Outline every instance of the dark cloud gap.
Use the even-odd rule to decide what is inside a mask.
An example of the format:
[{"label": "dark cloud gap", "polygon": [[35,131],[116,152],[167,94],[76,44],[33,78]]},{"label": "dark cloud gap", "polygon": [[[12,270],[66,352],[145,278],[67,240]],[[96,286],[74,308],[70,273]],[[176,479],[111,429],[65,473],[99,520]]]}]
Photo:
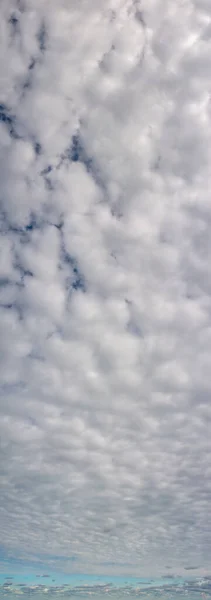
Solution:
[{"label": "dark cloud gap", "polygon": [[21,136],[17,133],[17,123],[16,118],[15,116],[11,114],[10,109],[4,104],[0,104],[0,121],[4,124],[7,129],[10,136],[15,139],[20,139]]},{"label": "dark cloud gap", "polygon": [[15,305],[12,303],[1,303],[0,301],[0,307],[7,310],[10,310],[15,308]]},{"label": "dark cloud gap", "polygon": [[52,191],[56,188],[55,187],[50,177],[46,177],[44,178],[45,180],[45,184],[46,188],[50,191]]},{"label": "dark cloud gap", "polygon": [[45,363],[46,361],[46,360],[45,356],[40,353],[36,350],[32,350],[28,355],[28,359],[32,360],[33,361],[37,361],[41,363]]},{"label": "dark cloud gap", "polygon": [[77,132],[77,133],[73,135],[70,147],[66,150],[65,157],[66,157],[72,162],[80,162],[84,164],[88,172],[90,169],[92,164],[92,160],[87,154],[85,151],[82,140],[80,132]]},{"label": "dark cloud gap", "polygon": [[46,49],[47,37],[47,33],[45,23],[42,23],[42,24],[39,31],[37,35],[38,45],[39,43],[39,48],[42,53],[44,53]]},{"label": "dark cloud gap", "polygon": [[138,337],[143,337],[143,334],[141,329],[138,324],[137,324],[133,318],[130,318],[128,322],[127,327],[128,331],[132,333],[134,335]]},{"label": "dark cloud gap", "polygon": [[35,230],[41,229],[46,226],[47,219],[44,219],[42,215],[38,217],[38,215],[34,213],[31,213],[30,219],[26,225],[21,227],[16,226],[11,223],[8,218],[4,210],[1,211],[2,221],[0,230],[2,234],[11,233],[18,237],[19,236],[20,241],[27,243],[30,239],[30,234]]},{"label": "dark cloud gap", "polygon": [[[36,66],[37,62],[37,60],[36,59],[32,57],[29,64],[27,73],[25,81],[23,85],[23,90],[28,90],[31,88],[33,79],[33,72]],[[24,93],[23,96],[24,98]]]},{"label": "dark cloud gap", "polygon": [[129,318],[127,324],[127,330],[137,337],[144,337],[144,327],[143,324],[141,328],[140,324],[137,321],[135,314],[135,310],[132,302],[126,298],[125,297],[125,302],[128,308],[129,314]]},{"label": "dark cloud gap", "polygon": [[11,280],[7,277],[0,277],[0,288],[3,287],[8,286],[6,285],[11,285]]},{"label": "dark cloud gap", "polygon": [[37,219],[37,215],[36,215],[32,213],[31,216],[30,220],[26,226],[25,229],[27,232],[31,232],[35,230],[35,229],[39,229],[44,225],[43,220],[40,219],[40,220]]},{"label": "dark cloud gap", "polygon": [[103,179],[100,173],[100,170],[96,163],[96,158],[90,156],[85,147],[83,141],[80,131],[73,135],[72,140],[70,146],[65,153],[63,158],[66,158],[72,162],[81,162],[85,167],[87,172],[91,175],[98,186],[105,192],[106,187],[104,183],[103,184]]},{"label": "dark cloud gap", "polygon": [[[9,310],[15,310],[18,314],[19,318],[21,319],[23,315],[23,308],[21,300],[19,294],[20,290],[24,287],[25,283],[25,277],[32,276],[32,273],[28,271],[24,271],[21,269],[16,269],[16,273],[19,272],[19,280],[14,281],[8,278],[4,280],[0,281],[0,304],[1,308]],[[6,298],[13,298],[13,299],[6,301]],[[6,292],[6,297],[4,296]]]},{"label": "dark cloud gap", "polygon": [[36,64],[36,62],[37,62],[35,58],[32,58],[29,64],[28,70],[31,71],[35,68]]},{"label": "dark cloud gap", "polygon": [[81,160],[82,156],[82,147],[79,135],[77,135],[77,134],[73,136],[70,151],[67,152],[67,155],[69,159],[73,162],[77,162]]},{"label": "dark cloud gap", "polygon": [[66,252],[63,251],[63,259],[64,263],[70,265],[72,272],[71,288],[75,290],[75,291],[79,290],[85,292],[86,292],[86,288],[85,279],[79,268],[77,260]]},{"label": "dark cloud gap", "polygon": [[89,155],[89,153],[85,147],[82,136],[80,131],[79,131],[73,135],[71,144],[62,158],[62,162],[67,158],[72,162],[81,162],[84,166],[88,174],[92,177],[96,184],[100,189],[103,194],[104,201],[109,207],[112,215],[115,219],[119,220],[123,217],[123,213],[121,209],[117,205],[111,204],[108,191],[107,186],[97,162],[96,156],[94,157]]},{"label": "dark cloud gap", "polygon": [[63,265],[68,265],[70,268],[70,277],[66,277],[66,289],[68,290],[72,289],[76,291],[78,290],[86,292],[86,288],[85,277],[81,272],[79,267],[78,262],[75,257],[70,255],[67,251],[63,240],[62,223],[61,226],[56,228],[60,231],[59,232],[61,237],[61,270]]},{"label": "dark cloud gap", "polygon": [[[17,116],[13,114],[12,113],[10,109],[6,104],[2,103],[0,103],[0,122],[2,122],[5,126],[11,138],[16,139],[25,139],[26,135],[22,133],[21,132],[21,125],[18,121]],[[33,145],[35,154],[39,157],[42,152],[42,148],[41,145],[38,141],[34,141],[33,138],[31,141]]]},{"label": "dark cloud gap", "polygon": [[9,19],[9,24],[11,24],[13,28],[15,34],[17,31],[17,26],[19,22],[19,21],[16,15],[14,14],[13,13]]},{"label": "dark cloud gap", "polygon": [[53,167],[50,165],[49,165],[44,169],[42,170],[40,174],[44,179],[45,185],[47,190],[48,189],[49,191],[53,191],[55,188],[54,184],[51,178],[51,177],[47,176],[53,171]]},{"label": "dark cloud gap", "polygon": [[53,225],[57,230],[61,231],[63,227],[64,223],[62,219],[59,223],[53,223]]},{"label": "dark cloud gap", "polygon": [[16,270],[18,270],[20,274],[20,281],[23,286],[25,285],[25,280],[27,277],[31,277],[30,278],[34,276],[32,271],[28,269],[24,269],[20,264],[16,264]]},{"label": "dark cloud gap", "polygon": [[[16,301],[8,303],[0,303],[0,307],[5,310],[8,311],[10,311],[17,316],[19,321],[22,322],[23,322],[25,313],[24,306],[21,301],[19,303],[18,298]],[[18,288],[18,284],[16,284],[17,286]]]},{"label": "dark cloud gap", "polygon": [[112,217],[113,217],[118,220],[121,220],[123,216],[123,212],[117,207],[119,206],[110,205],[110,209]]},{"label": "dark cloud gap", "polygon": [[[27,78],[24,84],[23,85],[23,90],[29,90],[31,86],[31,78]],[[23,95],[24,97],[24,94]]]},{"label": "dark cloud gap", "polygon": [[50,165],[49,165],[44,169],[42,170],[41,175],[46,175],[52,171],[53,169],[54,168]]},{"label": "dark cloud gap", "polygon": [[42,152],[42,148],[40,143],[38,142],[34,142],[34,150],[36,155],[39,156],[40,156]]}]

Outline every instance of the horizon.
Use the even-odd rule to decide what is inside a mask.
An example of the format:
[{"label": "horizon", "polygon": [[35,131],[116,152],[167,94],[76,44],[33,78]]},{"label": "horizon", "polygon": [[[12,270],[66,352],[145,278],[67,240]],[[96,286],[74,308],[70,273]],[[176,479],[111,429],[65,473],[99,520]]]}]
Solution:
[{"label": "horizon", "polygon": [[105,597],[115,600],[127,598],[148,598],[151,600],[154,598],[186,598],[187,596],[194,600],[204,598],[205,600],[211,597],[211,576],[207,577],[199,577],[193,576],[186,579],[183,577],[176,577],[165,579],[165,577],[158,579],[111,577],[101,576],[82,576],[82,575],[63,578],[63,582],[55,576],[54,580],[50,582],[50,574],[37,575],[34,579],[28,575],[20,577],[14,576],[4,576],[4,582],[0,579],[0,598],[5,597],[9,599],[19,595],[30,596],[32,592],[35,597],[39,598],[43,598],[43,594],[50,598],[60,594],[60,597],[66,598],[70,597],[75,598],[91,595],[98,599]]}]

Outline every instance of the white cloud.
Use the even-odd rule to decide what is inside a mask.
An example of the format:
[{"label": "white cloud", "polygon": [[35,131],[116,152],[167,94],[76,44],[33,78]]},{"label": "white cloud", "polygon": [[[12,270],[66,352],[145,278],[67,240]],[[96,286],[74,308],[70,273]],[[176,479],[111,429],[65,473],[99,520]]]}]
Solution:
[{"label": "white cloud", "polygon": [[[105,572],[105,562],[119,564],[111,568],[118,573],[128,561],[132,573],[164,572],[169,561],[175,570],[194,564],[208,569],[211,546],[209,517],[210,495],[210,353],[211,349],[210,286],[210,88],[210,5],[206,2],[175,1],[173,5],[161,0],[135,2],[122,0],[67,2],[40,2],[4,0],[1,7],[0,77],[2,82],[0,104],[1,245],[0,262],[1,292],[0,322],[1,438],[2,458],[1,542],[5,549],[22,556],[75,557],[74,571]],[[64,567],[72,570],[71,561]]]}]

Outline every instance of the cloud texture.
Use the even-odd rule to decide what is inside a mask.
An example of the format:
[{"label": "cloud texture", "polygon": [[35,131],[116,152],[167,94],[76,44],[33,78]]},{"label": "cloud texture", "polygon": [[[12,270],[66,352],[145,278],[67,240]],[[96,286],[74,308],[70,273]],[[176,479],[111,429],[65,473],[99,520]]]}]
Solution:
[{"label": "cloud texture", "polygon": [[71,0],[50,0],[27,0],[2,0],[0,42],[0,191],[1,215],[0,268],[0,338],[1,542],[5,553],[63,564],[68,571],[100,572],[162,573],[169,564],[174,570],[197,565],[208,569],[211,555],[210,514],[211,488],[210,431],[211,415],[210,394],[211,326],[211,203],[210,199],[211,119],[210,93],[211,7],[209,0]]}]

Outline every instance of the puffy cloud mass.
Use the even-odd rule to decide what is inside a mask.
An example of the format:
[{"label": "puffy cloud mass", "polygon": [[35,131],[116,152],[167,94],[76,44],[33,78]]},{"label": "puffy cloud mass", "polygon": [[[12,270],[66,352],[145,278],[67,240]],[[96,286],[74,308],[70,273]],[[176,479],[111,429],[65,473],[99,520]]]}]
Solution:
[{"label": "puffy cloud mass", "polygon": [[208,568],[211,556],[210,513],[211,490],[210,435],[211,409],[210,399],[211,315],[211,203],[210,199],[211,171],[211,90],[210,67],[211,45],[211,3],[207,0],[51,0],[2,0],[0,11],[0,169],[1,231],[0,254],[0,342],[1,544],[6,556],[30,557],[84,573],[163,573],[168,565],[176,571],[193,566]]}]

